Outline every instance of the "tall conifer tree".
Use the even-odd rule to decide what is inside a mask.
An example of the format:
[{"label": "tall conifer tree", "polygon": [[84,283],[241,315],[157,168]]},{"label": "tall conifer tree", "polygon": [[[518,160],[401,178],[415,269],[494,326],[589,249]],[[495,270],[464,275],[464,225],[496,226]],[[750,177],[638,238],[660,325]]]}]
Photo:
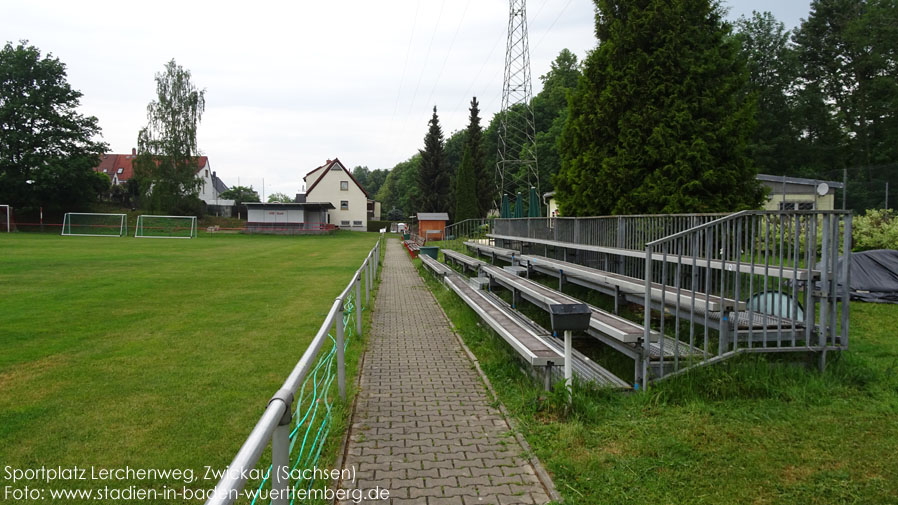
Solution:
[{"label": "tall conifer tree", "polygon": [[446,169],[443,134],[439,122],[436,105],[434,105],[432,119],[428,122],[429,128],[424,140],[425,144],[424,149],[420,150],[421,158],[421,164],[418,176],[418,185],[420,189],[417,208],[419,212],[448,212],[448,200],[450,180],[448,171]]},{"label": "tall conifer tree", "polygon": [[[482,209],[479,194],[492,186],[492,182],[485,177],[485,165],[481,142],[482,133],[477,100],[475,96],[471,102],[469,124],[466,130],[465,143],[462,159],[456,178],[456,198],[455,221],[461,221],[485,216],[488,209]],[[487,204],[491,204],[491,197]]]},{"label": "tall conifer tree", "polygon": [[747,141],[752,131],[755,104],[744,91],[748,77],[718,3],[710,0],[597,0],[597,34],[600,44],[586,59],[582,76],[569,104],[569,117],[558,144],[562,165],[556,180],[556,192],[563,215],[731,211],[758,206],[764,196],[747,153]]}]

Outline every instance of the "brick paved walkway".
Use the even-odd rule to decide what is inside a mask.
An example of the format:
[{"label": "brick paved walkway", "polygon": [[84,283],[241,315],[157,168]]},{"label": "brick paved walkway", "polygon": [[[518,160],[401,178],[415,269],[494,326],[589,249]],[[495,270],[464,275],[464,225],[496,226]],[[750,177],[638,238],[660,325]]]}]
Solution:
[{"label": "brick paved walkway", "polygon": [[449,323],[397,240],[388,240],[382,281],[374,309],[372,331],[360,379],[361,388],[357,398],[344,467],[357,469],[357,482],[342,482],[342,488],[367,490],[377,486],[390,491],[391,500],[362,503],[436,505],[543,504],[549,501],[547,493],[508,424],[497,409],[491,406],[492,399],[474,366],[450,330]]}]

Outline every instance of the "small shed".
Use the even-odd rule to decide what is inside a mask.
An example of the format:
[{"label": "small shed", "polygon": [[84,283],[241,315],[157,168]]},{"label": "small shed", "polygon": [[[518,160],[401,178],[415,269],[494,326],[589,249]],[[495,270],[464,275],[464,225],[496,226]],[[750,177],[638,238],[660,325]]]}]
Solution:
[{"label": "small shed", "polygon": [[418,235],[425,239],[425,241],[436,240],[444,240],[445,236],[445,228],[449,218],[447,213],[417,213],[418,227]]},{"label": "small shed", "polygon": [[250,233],[291,234],[314,234],[332,232],[334,227],[328,221],[328,210],[333,209],[333,205],[328,202],[276,203],[257,203],[247,202],[248,216],[246,230]]}]

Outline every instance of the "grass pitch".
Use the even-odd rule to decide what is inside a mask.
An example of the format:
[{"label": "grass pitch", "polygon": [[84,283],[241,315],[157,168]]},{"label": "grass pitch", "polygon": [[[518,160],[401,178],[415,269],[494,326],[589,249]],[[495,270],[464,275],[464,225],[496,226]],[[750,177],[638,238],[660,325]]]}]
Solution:
[{"label": "grass pitch", "polygon": [[[325,314],[377,239],[377,234],[343,232],[332,236],[275,237],[269,236],[219,236],[189,240],[143,240],[97,237],[63,237],[33,234],[0,234],[0,503],[13,502],[3,488],[11,483],[3,468],[78,467],[165,469],[193,469],[198,480],[190,488],[214,487],[215,480],[201,481],[205,466],[220,469],[227,465],[322,323]],[[109,481],[108,486],[125,487],[131,484],[151,488],[184,485],[179,479]],[[42,488],[97,488],[97,483],[57,481],[51,484],[31,482]],[[200,503],[196,500],[148,500],[141,503]],[[35,503],[53,503],[47,496]]]}]

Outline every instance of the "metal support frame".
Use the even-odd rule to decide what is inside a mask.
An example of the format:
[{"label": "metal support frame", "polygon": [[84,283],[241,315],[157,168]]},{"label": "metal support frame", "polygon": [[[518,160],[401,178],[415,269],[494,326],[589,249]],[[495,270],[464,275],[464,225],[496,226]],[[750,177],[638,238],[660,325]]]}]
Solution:
[{"label": "metal support frame", "polygon": [[564,357],[565,361],[564,366],[564,374],[565,386],[567,390],[568,402],[572,403],[573,380],[572,377],[572,330],[564,330]]},{"label": "metal support frame", "polygon": [[273,402],[281,402],[284,406],[284,411],[272,435],[272,468],[271,472],[272,490],[271,505],[289,505],[289,494],[290,489],[289,474],[289,437],[292,418],[292,406],[294,398],[293,392],[287,389],[280,389],[269,401],[269,408]]},{"label": "metal support frame", "polygon": [[361,299],[361,276],[357,276],[355,282],[355,306],[356,328],[357,335],[360,337],[362,336],[362,325],[363,327],[361,308],[362,310]]},{"label": "metal support frame", "polygon": [[345,327],[344,310],[345,300],[341,298],[337,298],[338,306],[337,315],[335,320],[336,328],[337,371],[338,387],[340,396],[342,400],[346,400],[345,362]]}]

